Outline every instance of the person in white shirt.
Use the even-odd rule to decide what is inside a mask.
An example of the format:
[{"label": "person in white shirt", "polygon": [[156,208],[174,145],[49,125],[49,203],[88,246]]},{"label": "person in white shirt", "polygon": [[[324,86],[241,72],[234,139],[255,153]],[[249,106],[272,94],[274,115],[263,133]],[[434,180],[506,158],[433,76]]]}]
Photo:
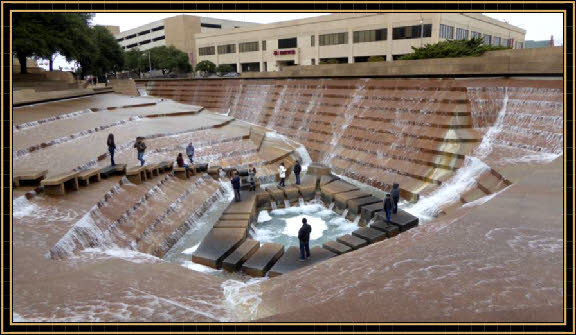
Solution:
[{"label": "person in white shirt", "polygon": [[286,169],[284,163],[282,162],[279,167],[279,172],[280,182],[279,186],[280,186],[284,187],[285,185]]}]

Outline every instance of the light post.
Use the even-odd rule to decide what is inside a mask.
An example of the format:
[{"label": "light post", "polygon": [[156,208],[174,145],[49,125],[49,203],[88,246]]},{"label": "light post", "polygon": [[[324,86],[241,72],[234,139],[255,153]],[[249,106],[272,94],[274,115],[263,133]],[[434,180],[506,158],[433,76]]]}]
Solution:
[{"label": "light post", "polygon": [[150,49],[148,53],[149,67],[149,78],[151,75],[151,64]]},{"label": "light post", "polygon": [[420,47],[422,47],[423,31],[423,19],[420,20],[421,30],[420,43]]}]

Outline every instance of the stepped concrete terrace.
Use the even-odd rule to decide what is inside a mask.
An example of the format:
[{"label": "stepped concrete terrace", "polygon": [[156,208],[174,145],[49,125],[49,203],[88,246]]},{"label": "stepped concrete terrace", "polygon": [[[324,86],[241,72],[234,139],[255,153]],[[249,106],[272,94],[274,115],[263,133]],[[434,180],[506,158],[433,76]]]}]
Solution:
[{"label": "stepped concrete terrace", "polygon": [[[439,79],[319,78],[278,78],[136,81],[137,89],[147,91],[147,98],[110,93],[13,108],[13,253],[14,312],[25,320],[58,322],[63,321],[264,321],[436,322],[455,321],[562,321],[564,287],[562,262],[563,132],[563,82],[557,78],[451,78]],[[261,210],[323,200],[325,205],[359,226],[312,249],[312,261],[297,263],[298,249],[256,240],[252,229]],[[229,203],[229,179],[218,180],[215,168],[246,169],[250,163],[258,169],[258,191],[242,191],[242,203]],[[169,167],[190,141],[196,145],[195,163],[205,166],[211,174],[199,172],[190,178],[178,179]],[[136,184],[129,181],[125,173],[138,164],[133,146],[136,136],[143,136],[148,146],[145,157],[149,172],[165,165]],[[395,181],[401,186],[401,209],[387,223],[381,209],[383,196]],[[184,253],[188,261],[179,265],[164,258],[190,233],[199,243]],[[117,165],[111,168],[105,142],[108,133],[115,133]],[[291,169],[296,159],[311,165],[297,186]],[[235,282],[224,278],[245,280],[238,292],[258,295],[260,304],[237,299]],[[101,176],[74,190],[65,176]],[[283,161],[290,171],[285,188],[277,187],[277,167]],[[61,179],[65,192],[47,192],[47,186]],[[130,83],[119,83],[118,90],[135,93]],[[246,281],[250,277],[267,277],[261,281]],[[223,302],[228,298],[238,302],[232,306]]]}]

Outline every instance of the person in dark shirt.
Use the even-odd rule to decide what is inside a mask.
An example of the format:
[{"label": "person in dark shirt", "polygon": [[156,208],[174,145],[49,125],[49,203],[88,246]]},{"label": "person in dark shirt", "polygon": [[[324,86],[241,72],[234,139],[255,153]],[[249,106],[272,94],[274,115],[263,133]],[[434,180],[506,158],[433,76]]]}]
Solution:
[{"label": "person in dark shirt", "polygon": [[241,201],[240,194],[240,178],[237,171],[234,171],[233,176],[233,178],[231,178],[231,182],[233,186],[235,196],[235,200],[236,202],[240,202]]},{"label": "person in dark shirt", "polygon": [[309,242],[311,231],[311,226],[307,224],[307,219],[303,217],[302,221],[302,225],[298,233],[298,237],[300,244],[300,261],[303,261],[307,259],[309,260],[311,255],[310,254]]},{"label": "person in dark shirt", "polygon": [[384,203],[383,209],[384,209],[386,216],[386,220],[389,224],[390,220],[390,218],[393,207],[393,203],[389,193],[387,193],[386,196]]},{"label": "person in dark shirt", "polygon": [[114,158],[114,154],[116,147],[114,140],[114,135],[111,133],[110,133],[107,139],[107,144],[110,155],[111,161],[111,165],[114,166],[115,164]]},{"label": "person in dark shirt", "polygon": [[298,160],[297,162],[296,160],[295,165],[293,170],[295,175],[296,181],[296,185],[300,185],[300,174],[302,170],[301,166]]},{"label": "person in dark shirt", "polygon": [[179,153],[176,160],[177,164],[177,166],[181,168],[184,167],[186,171],[186,175],[188,178],[189,172],[189,165],[184,163],[184,161],[182,153]]},{"label": "person in dark shirt", "polygon": [[393,204],[392,214],[396,214],[398,209],[398,204],[400,196],[400,191],[399,184],[395,182],[393,183],[393,187],[391,191],[391,196]]},{"label": "person in dark shirt", "polygon": [[142,167],[145,163],[144,157],[144,153],[146,149],[146,145],[144,142],[144,138],[142,137],[137,137],[136,142],[133,147],[137,149],[137,157],[141,164]]}]

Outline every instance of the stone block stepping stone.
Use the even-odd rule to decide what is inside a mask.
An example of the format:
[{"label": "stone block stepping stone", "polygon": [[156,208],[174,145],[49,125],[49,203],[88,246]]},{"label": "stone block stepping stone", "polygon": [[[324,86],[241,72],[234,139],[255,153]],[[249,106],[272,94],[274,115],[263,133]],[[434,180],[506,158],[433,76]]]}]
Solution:
[{"label": "stone block stepping stone", "polygon": [[192,256],[192,261],[196,263],[211,267],[215,269],[220,269],[222,260],[229,256],[246,238],[246,230],[242,228],[213,228],[206,236]]},{"label": "stone block stepping stone", "polygon": [[110,176],[110,175],[119,174],[125,174],[126,172],[126,164],[116,164],[112,166],[112,165],[105,167],[100,170],[100,174],[102,178],[106,178]]},{"label": "stone block stepping stone", "polygon": [[339,178],[331,175],[327,176],[322,176],[320,179],[319,186],[323,186],[333,182],[334,181],[339,180]]},{"label": "stone block stepping stone", "polygon": [[45,179],[41,180],[41,185],[44,186],[44,192],[49,195],[65,195],[67,190],[79,190],[78,177],[79,172],[70,172],[61,174]]},{"label": "stone block stepping stone", "polygon": [[327,203],[330,203],[334,201],[335,195],[340,193],[358,190],[358,187],[343,181],[339,180],[326,185],[322,186],[321,187],[322,200]]},{"label": "stone block stepping stone", "polygon": [[136,166],[135,167],[131,167],[126,170],[126,175],[128,179],[131,182],[135,184],[140,184],[145,181],[147,180],[147,176],[146,171],[144,167]]},{"label": "stone block stepping stone", "polygon": [[387,237],[390,238],[395,236],[399,234],[401,232],[400,231],[399,227],[385,222],[386,221],[377,221],[370,225],[371,229],[372,228],[385,232]]},{"label": "stone block stepping stone", "polygon": [[283,190],[286,198],[287,199],[291,202],[297,201],[300,196],[299,189],[295,186],[287,186],[283,188],[279,188]]},{"label": "stone block stepping stone", "polygon": [[195,171],[198,172],[207,172],[208,168],[208,164],[206,163],[195,163]]},{"label": "stone block stepping stone", "polygon": [[231,221],[244,220],[249,221],[251,217],[251,213],[223,213],[220,218],[219,220],[222,221]]},{"label": "stone block stepping stone", "polygon": [[13,172],[13,187],[18,187],[22,184],[39,185],[41,181],[45,178],[48,171],[46,170],[20,170]]},{"label": "stone block stepping stone", "polygon": [[349,213],[360,214],[361,212],[362,207],[375,204],[380,205],[382,209],[383,207],[383,202],[384,201],[379,198],[372,196],[368,196],[370,197],[367,197],[355,199],[348,201],[348,205]]},{"label": "stone block stepping stone", "polygon": [[361,218],[364,222],[368,222],[374,217],[375,213],[376,213],[383,210],[383,201],[381,201],[376,203],[365,205],[361,207]]},{"label": "stone block stepping stone", "polygon": [[191,171],[189,170],[187,174],[186,169],[187,168],[181,167],[174,167],[173,170],[174,176],[175,176],[181,179],[186,180],[191,175]]},{"label": "stone block stepping stone", "polygon": [[307,173],[312,175],[321,176],[328,176],[331,174],[331,170],[328,166],[321,164],[310,164],[308,168]]},{"label": "stone block stepping stone", "polygon": [[281,204],[283,203],[285,199],[284,195],[284,191],[275,187],[270,187],[266,188],[266,190],[270,195],[273,201],[274,201]]},{"label": "stone block stepping stone", "polygon": [[[419,222],[418,218],[400,209],[399,208],[397,214],[392,214],[391,216],[390,223],[399,227],[401,233],[412,228],[418,226]],[[375,221],[386,221],[386,216],[384,211],[375,214]]]},{"label": "stone block stepping stone", "polygon": [[159,176],[159,169],[158,164],[150,164],[152,165],[148,165],[144,166],[146,172],[147,178],[147,179],[151,179],[156,176]]},{"label": "stone block stepping stone", "polygon": [[348,201],[354,199],[370,197],[372,195],[371,194],[358,190],[354,190],[356,191],[352,191],[340,193],[336,194],[334,198],[335,204],[336,207],[340,209],[344,209],[348,207]]},{"label": "stone block stepping stone", "polygon": [[219,220],[218,222],[214,224],[214,228],[242,228],[246,229],[250,226],[249,220],[233,220],[227,221]]},{"label": "stone block stepping stone", "polygon": [[100,172],[100,168],[93,168],[95,169],[90,169],[82,171],[78,174],[78,181],[81,186],[88,186],[92,181],[92,183],[97,182],[101,180]]},{"label": "stone block stepping stone", "polygon": [[162,172],[167,172],[172,171],[173,167],[173,162],[169,161],[162,161],[157,165],[161,173]]},{"label": "stone block stepping stone", "polygon": [[263,277],[279,258],[283,255],[284,251],[284,247],[282,244],[274,243],[267,243],[262,245],[261,245],[259,249],[243,264],[242,269],[243,272],[249,275],[257,277]]},{"label": "stone block stepping stone", "polygon": [[363,227],[351,233],[353,234],[352,235],[363,239],[369,242],[369,243],[373,243],[381,241],[387,238],[387,236],[385,232],[375,229],[367,227]]},{"label": "stone block stepping stone", "polygon": [[227,271],[232,272],[239,271],[243,263],[255,253],[259,249],[260,245],[258,241],[247,239],[233,252],[227,257],[222,261],[222,268]]},{"label": "stone block stepping stone", "polygon": [[352,251],[353,249],[347,245],[341,243],[336,241],[328,241],[322,245],[323,248],[329,250],[329,251],[340,255],[341,254]]},{"label": "stone block stepping stone", "polygon": [[252,214],[255,206],[256,195],[252,192],[241,192],[241,196],[242,202],[233,202],[225,209],[224,213],[229,214]]},{"label": "stone block stepping stone", "polygon": [[301,178],[301,184],[296,186],[304,199],[304,200],[309,201],[315,198],[316,192],[316,190],[317,176],[306,175]]},{"label": "stone block stepping stone", "polygon": [[309,260],[304,261],[300,261],[300,252],[299,247],[290,247],[276,263],[272,267],[268,273],[269,277],[274,277],[315,264],[337,256],[337,254],[320,247],[311,248],[310,252],[311,256]]},{"label": "stone block stepping stone", "polygon": [[248,169],[240,169],[239,171],[238,169],[238,173],[240,177],[247,177],[249,174]]},{"label": "stone block stepping stone", "polygon": [[261,206],[268,207],[272,199],[271,195],[265,190],[258,190],[256,194],[256,202],[258,207],[263,207]]},{"label": "stone block stepping stone", "polygon": [[350,234],[348,234],[337,238],[337,242],[341,243],[350,247],[353,249],[358,249],[368,245],[367,241],[361,238],[354,236]]}]

